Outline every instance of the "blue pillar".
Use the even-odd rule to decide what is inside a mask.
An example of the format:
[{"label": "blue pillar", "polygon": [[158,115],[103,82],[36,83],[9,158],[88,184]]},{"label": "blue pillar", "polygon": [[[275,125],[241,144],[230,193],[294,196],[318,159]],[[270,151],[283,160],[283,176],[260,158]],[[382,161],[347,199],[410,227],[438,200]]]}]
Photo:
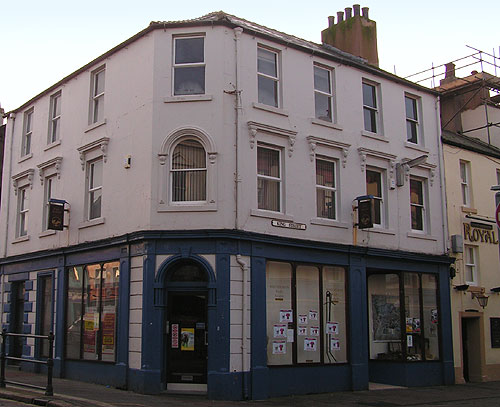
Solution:
[{"label": "blue pillar", "polygon": [[441,313],[440,317],[441,321],[441,334],[442,342],[441,350],[442,354],[441,357],[443,365],[443,384],[450,385],[455,383],[454,370],[453,350],[452,327],[451,307],[450,288],[450,282],[449,265],[440,265],[439,291],[440,307]]}]

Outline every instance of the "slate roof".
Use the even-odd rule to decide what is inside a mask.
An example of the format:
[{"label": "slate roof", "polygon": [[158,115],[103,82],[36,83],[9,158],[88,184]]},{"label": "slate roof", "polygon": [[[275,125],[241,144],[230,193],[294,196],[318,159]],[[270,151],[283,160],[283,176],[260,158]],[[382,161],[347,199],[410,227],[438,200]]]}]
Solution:
[{"label": "slate roof", "polygon": [[451,145],[458,147],[481,154],[500,159],[500,149],[477,138],[464,135],[447,131],[442,131],[442,139],[443,143]]}]

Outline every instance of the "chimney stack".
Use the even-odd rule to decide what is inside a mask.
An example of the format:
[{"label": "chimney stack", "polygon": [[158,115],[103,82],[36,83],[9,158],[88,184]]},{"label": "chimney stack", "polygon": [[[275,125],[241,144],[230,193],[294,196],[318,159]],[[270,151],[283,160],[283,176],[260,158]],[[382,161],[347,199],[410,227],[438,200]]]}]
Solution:
[{"label": "chimney stack", "polygon": [[334,23],[334,17],[329,17],[329,27],[321,32],[323,44],[328,44],[341,50],[354,55],[366,59],[369,63],[378,67],[379,65],[377,45],[376,22],[369,19],[368,14],[368,7],[362,7],[362,15],[360,15],[360,5],[356,4],[351,7],[345,8],[345,20],[343,11],[337,12],[337,24]]}]

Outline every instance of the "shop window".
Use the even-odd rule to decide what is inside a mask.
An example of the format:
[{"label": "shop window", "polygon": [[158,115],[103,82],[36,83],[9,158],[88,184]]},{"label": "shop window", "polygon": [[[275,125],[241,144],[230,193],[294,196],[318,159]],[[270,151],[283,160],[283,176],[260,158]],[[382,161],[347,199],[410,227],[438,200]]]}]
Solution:
[{"label": "shop window", "polygon": [[437,276],[418,273],[396,273],[380,274],[370,274],[368,280],[370,339],[370,359],[375,360],[408,361],[439,360],[439,318],[437,300]]},{"label": "shop window", "polygon": [[116,336],[119,284],[119,262],[110,262],[72,267],[67,270],[68,276],[67,302],[66,337],[66,358],[73,359],[114,362],[116,358]]},{"label": "shop window", "polygon": [[316,265],[296,264],[281,262],[268,262],[266,268],[267,342],[268,365],[320,364],[347,363],[347,341],[345,279],[345,270],[339,267]]},{"label": "shop window", "polygon": [[[52,325],[52,275],[47,275],[39,278],[37,284],[40,295],[41,306],[40,311],[40,335],[47,336],[53,330]],[[41,357],[46,358],[49,356],[49,341],[45,339],[39,342],[41,343],[40,353]]]}]

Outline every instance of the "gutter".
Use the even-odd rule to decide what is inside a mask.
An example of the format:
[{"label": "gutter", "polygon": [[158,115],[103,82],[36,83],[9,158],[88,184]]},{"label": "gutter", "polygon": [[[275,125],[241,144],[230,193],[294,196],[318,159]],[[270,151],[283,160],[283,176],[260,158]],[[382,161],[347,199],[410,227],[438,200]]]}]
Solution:
[{"label": "gutter", "polygon": [[445,176],[444,155],[441,132],[440,107],[440,96],[438,96],[436,100],[436,108],[435,106],[436,114],[437,140],[438,144],[439,163],[440,169],[440,182],[442,214],[443,247],[444,253],[448,254],[449,250],[448,243],[448,232],[447,209],[447,202],[446,191]]}]

